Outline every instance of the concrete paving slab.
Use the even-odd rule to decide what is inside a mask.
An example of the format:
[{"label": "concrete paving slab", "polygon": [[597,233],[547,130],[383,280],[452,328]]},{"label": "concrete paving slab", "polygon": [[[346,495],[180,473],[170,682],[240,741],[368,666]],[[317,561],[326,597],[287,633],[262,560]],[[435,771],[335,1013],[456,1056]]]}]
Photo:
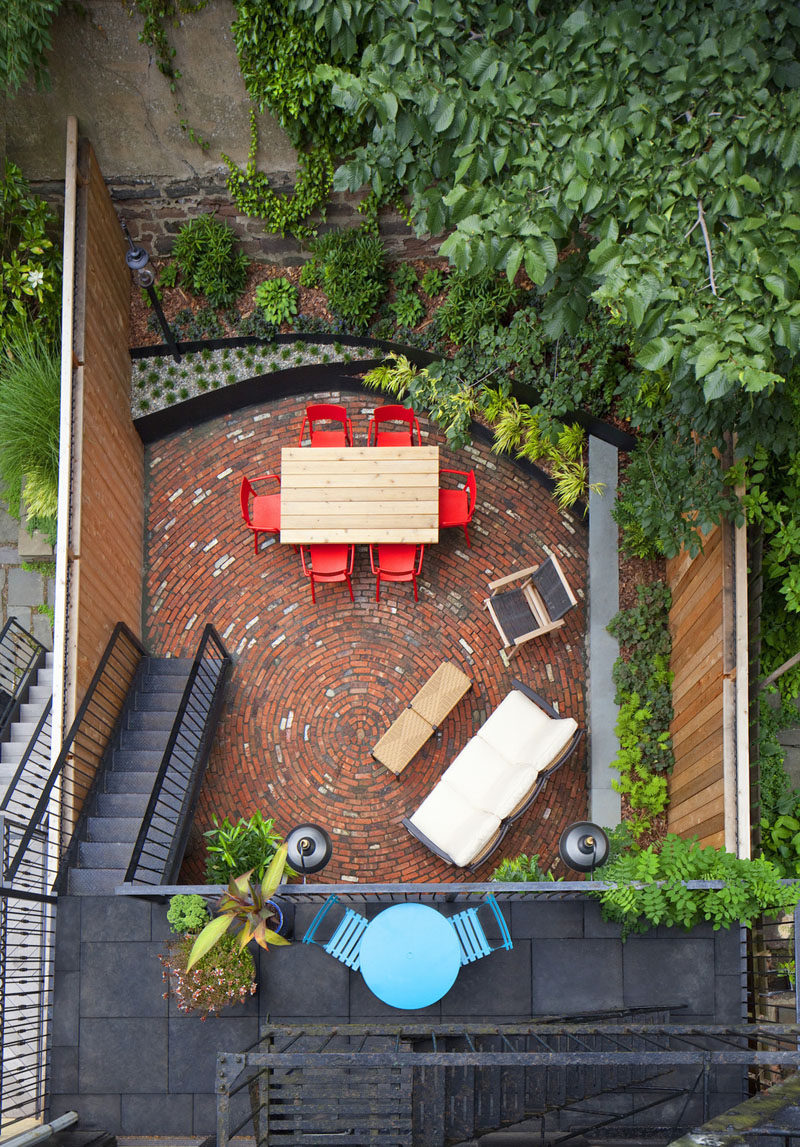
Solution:
[{"label": "concrete paving slab", "polygon": [[0,503],[0,545],[12,545],[16,547],[19,524],[17,520],[12,517],[8,511],[7,507],[4,503]]},{"label": "concrete paving slab", "polygon": [[17,567],[9,569],[8,576],[8,606],[29,606],[33,607],[44,602],[45,592],[41,573]]},{"label": "concrete paving slab", "polygon": [[[590,755],[589,816],[592,821],[608,827],[615,827],[621,819],[620,797],[611,786],[617,775],[608,765],[616,756],[619,746],[615,731],[618,709],[614,701],[615,690],[611,675],[613,665],[619,653],[618,643],[606,630],[607,624],[619,609],[618,528],[610,513],[616,496],[618,473],[618,455],[615,447],[591,435],[589,441],[589,571],[588,575],[589,621],[589,649],[587,691],[587,705],[591,734],[589,750]],[[590,488],[602,484],[601,494]]]}]

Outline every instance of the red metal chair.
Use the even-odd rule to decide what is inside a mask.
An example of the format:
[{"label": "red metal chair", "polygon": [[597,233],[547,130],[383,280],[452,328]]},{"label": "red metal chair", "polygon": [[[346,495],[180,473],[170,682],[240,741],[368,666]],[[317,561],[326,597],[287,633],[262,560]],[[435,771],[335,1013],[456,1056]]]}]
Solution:
[{"label": "red metal chair", "polygon": [[[344,406],[332,404],[315,404],[307,406],[301,427],[298,445],[302,446],[306,424],[308,423],[311,447],[335,447],[353,445],[352,425]],[[315,428],[315,422],[340,423],[338,427],[327,426],[321,429]]]},{"label": "red metal chair", "polygon": [[[381,580],[393,582],[413,582],[414,600],[418,600],[416,577],[420,574],[425,545],[384,543],[375,545],[370,544],[370,560],[372,571],[376,576],[376,601],[380,602],[380,590]],[[374,552],[377,548],[377,568],[375,564]],[[417,549],[420,553],[417,559]]]},{"label": "red metal chair", "polygon": [[[347,582],[351,601],[354,599],[350,577],[353,569],[355,546],[346,544],[313,544],[300,547],[303,572],[310,579],[312,602],[315,602],[315,582]],[[308,551],[308,565],[306,559],[306,551]]]},{"label": "red metal chair", "polygon": [[447,528],[457,526],[463,526],[467,545],[471,548],[467,527],[473,516],[476,503],[476,481],[474,471],[468,472],[442,468],[440,474],[456,475],[466,479],[466,483],[454,489],[439,486],[439,528]]},{"label": "red metal chair", "polygon": [[[273,481],[277,483],[277,493],[257,494],[248,477],[242,477],[240,496],[242,517],[246,525],[254,534],[255,553],[258,554],[258,537],[260,533],[278,534],[280,530],[280,479],[277,475],[265,474],[253,479],[254,482]],[[250,506],[250,497],[252,497],[252,510]]]},{"label": "red metal chair", "polygon": [[[417,445],[421,445],[421,438],[420,429],[414,411],[410,408],[400,405],[386,405],[375,409],[369,424],[368,435],[368,445],[383,446],[405,445],[410,446],[414,444],[414,432],[416,432]],[[381,429],[379,425],[386,422],[403,423],[403,428]],[[373,443],[373,434],[375,439]]]}]

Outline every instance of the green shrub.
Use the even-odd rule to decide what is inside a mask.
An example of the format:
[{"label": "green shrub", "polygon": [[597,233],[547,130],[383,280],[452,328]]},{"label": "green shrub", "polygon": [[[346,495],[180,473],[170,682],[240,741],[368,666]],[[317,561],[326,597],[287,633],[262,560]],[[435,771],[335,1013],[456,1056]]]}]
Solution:
[{"label": "green shrub", "polygon": [[394,302],[389,305],[389,309],[394,313],[396,322],[398,327],[412,327],[417,325],[425,314],[425,306],[413,289],[399,292]]},{"label": "green shrub", "polygon": [[56,227],[56,218],[44,200],[30,194],[29,187],[18,166],[6,159],[0,194],[0,347],[27,320],[34,321],[45,336],[53,341],[57,337],[60,310],[61,256],[47,233]]},{"label": "green shrub", "polygon": [[[504,858],[489,878],[494,882],[551,882],[556,880],[551,870],[543,870],[539,864],[539,854],[534,854],[530,856],[522,854],[514,858]],[[564,879],[560,876],[559,881]]]},{"label": "green shrub", "polygon": [[212,818],[215,827],[204,833],[208,855],[206,862],[206,883],[227,883],[232,878],[254,869],[254,879],[261,880],[272,858],[283,840],[275,829],[273,818],[264,818],[260,811],[255,811],[250,818],[242,818],[234,825],[226,818],[220,823],[215,814]]},{"label": "green shrub", "polygon": [[368,233],[363,225],[354,229],[335,229],[316,240],[313,245],[313,251],[319,267],[320,284],[327,296],[329,305],[334,314],[360,329],[366,328],[385,289],[385,251],[380,239]]},{"label": "green shrub", "polygon": [[[590,893],[601,901],[604,919],[619,922],[624,938],[632,932],[641,932],[659,924],[691,928],[705,920],[711,921],[715,929],[741,923],[748,927],[760,913],[781,913],[792,909],[800,896],[800,884],[782,885],[777,869],[765,859],[740,859],[722,849],[700,846],[696,839],[688,841],[670,833],[659,850],[654,846],[621,855],[603,869],[603,880],[613,887]],[[687,889],[684,881],[725,881],[722,889]]]},{"label": "green shrub", "polygon": [[176,894],[170,898],[170,904],[167,914],[167,920],[173,932],[178,934],[195,933],[200,932],[211,917],[206,903],[202,896],[195,894]]},{"label": "green shrub", "polygon": [[299,279],[300,285],[307,288],[316,288],[320,286],[320,275],[318,261],[313,257],[306,262],[302,266]]},{"label": "green shrub", "polygon": [[439,268],[431,267],[426,270],[422,276],[421,287],[424,292],[430,299],[441,293],[444,288],[446,281],[446,276]]},{"label": "green shrub", "polygon": [[204,214],[182,226],[176,238],[172,254],[192,292],[204,295],[213,306],[229,306],[243,289],[249,260],[238,248],[238,240],[230,227],[210,214]]},{"label": "green shrub", "polygon": [[25,486],[25,498],[29,516],[54,522],[57,510],[60,402],[60,358],[39,328],[23,323],[16,328],[0,354],[0,479],[5,497],[14,513],[19,516],[23,481]]},{"label": "green shrub", "polygon": [[510,285],[506,276],[498,276],[490,272],[485,272],[475,276],[469,276],[460,272],[450,275],[447,296],[436,314],[439,331],[456,344],[473,345],[477,342],[481,328],[485,326],[497,326],[510,308],[518,299],[520,293]]}]

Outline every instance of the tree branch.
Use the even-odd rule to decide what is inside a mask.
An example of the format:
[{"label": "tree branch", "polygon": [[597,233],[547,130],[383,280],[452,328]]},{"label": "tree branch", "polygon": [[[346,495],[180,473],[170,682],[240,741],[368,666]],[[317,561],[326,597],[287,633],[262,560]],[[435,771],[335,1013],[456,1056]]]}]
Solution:
[{"label": "tree branch", "polygon": [[698,213],[698,222],[702,231],[706,249],[709,273],[709,281],[712,292],[716,297],[718,294],[715,281],[713,262],[710,240],[703,210],[702,200],[699,197],[697,201]]}]

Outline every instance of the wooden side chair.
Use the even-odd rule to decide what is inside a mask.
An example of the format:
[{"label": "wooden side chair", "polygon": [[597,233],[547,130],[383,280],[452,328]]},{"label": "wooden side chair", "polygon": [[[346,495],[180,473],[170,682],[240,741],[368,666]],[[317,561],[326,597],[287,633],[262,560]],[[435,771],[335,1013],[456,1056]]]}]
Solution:
[{"label": "wooden side chair", "polygon": [[550,633],[563,625],[566,613],[577,604],[577,599],[568,584],[557,558],[551,556],[539,565],[521,570],[489,583],[490,596],[484,602],[503,642],[501,656],[505,664],[518,653],[521,645],[534,638]]}]

